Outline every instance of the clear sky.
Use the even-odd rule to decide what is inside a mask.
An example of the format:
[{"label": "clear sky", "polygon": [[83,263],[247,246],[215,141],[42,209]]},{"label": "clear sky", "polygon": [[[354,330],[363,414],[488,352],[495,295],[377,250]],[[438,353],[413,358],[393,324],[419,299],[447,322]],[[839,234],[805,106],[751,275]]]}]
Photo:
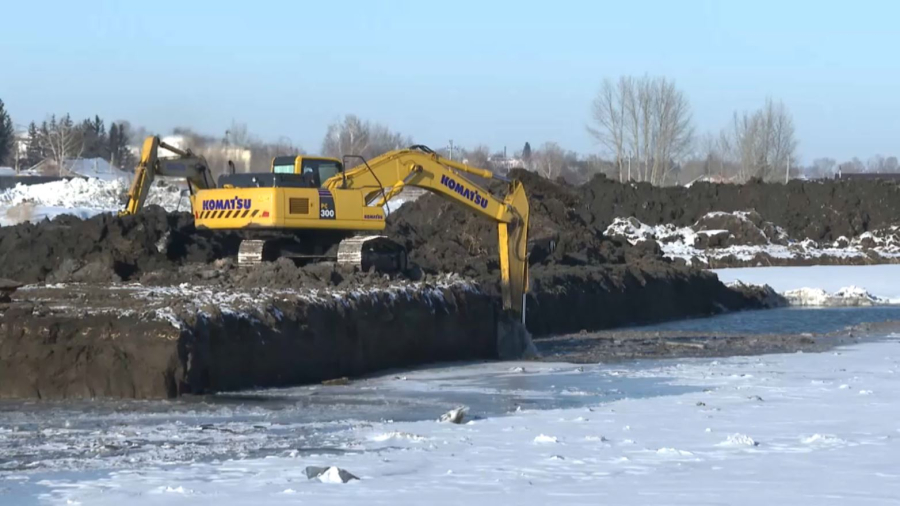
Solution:
[{"label": "clear sky", "polygon": [[125,119],[161,134],[178,125],[221,136],[233,120],[247,123],[251,132],[269,141],[285,135],[308,151],[317,151],[327,124],[349,112],[379,122],[436,148],[451,140],[466,146],[483,143],[494,149],[520,149],[524,142],[556,141],[564,147],[586,153],[599,149],[585,131],[591,101],[603,77],[650,74],[670,77],[690,96],[697,132],[717,131],[729,121],[732,111],[758,108],[768,96],[783,100],[793,114],[803,163],[823,155],[843,159],[900,152],[900,2],[700,1],[464,1],[215,1],[5,1],[0,9],[0,94],[17,124],[43,119],[51,113],[70,112],[76,119],[97,113],[107,119]]}]

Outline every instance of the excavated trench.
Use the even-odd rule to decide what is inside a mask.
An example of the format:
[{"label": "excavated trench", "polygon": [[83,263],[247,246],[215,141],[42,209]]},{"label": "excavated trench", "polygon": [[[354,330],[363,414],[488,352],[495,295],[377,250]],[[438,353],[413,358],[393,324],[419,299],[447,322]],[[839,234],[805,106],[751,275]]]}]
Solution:
[{"label": "excavated trench", "polygon": [[[301,384],[438,361],[497,358],[508,353],[498,342],[499,298],[496,226],[432,195],[405,205],[390,218],[387,234],[405,245],[415,266],[404,276],[389,278],[373,273],[354,272],[327,264],[300,267],[284,260],[249,270],[234,265],[240,238],[235,234],[194,230],[190,214],[168,214],[158,207],[130,217],[104,215],[85,220],[65,216],[49,222],[0,228],[0,276],[29,285],[0,307],[0,397],[70,398],[103,396],[147,398]],[[898,200],[896,185],[866,182],[776,186],[756,184],[730,188],[699,184],[696,189],[658,189],[643,185],[623,185],[599,178],[579,188],[551,182],[527,173],[515,173],[526,185],[531,205],[530,250],[531,293],[527,297],[527,329],[537,337],[778,305],[778,297],[764,290],[726,287],[713,274],[665,259],[656,241],[635,244],[603,233],[615,216],[632,214],[646,222],[689,223],[709,211],[758,205],[760,215],[793,231],[827,239],[893,223],[877,202],[892,210]],[[874,195],[872,207],[861,195]]]},{"label": "excavated trench", "polygon": [[469,282],[451,279],[432,284],[397,284],[368,290],[321,292],[257,291],[222,293],[209,288],[179,287],[152,289],[132,284],[115,288],[81,285],[31,287],[21,290],[14,301],[4,307],[0,328],[0,397],[63,398],[102,397],[159,398],[253,388],[286,386],[362,375],[374,371],[446,360],[488,359],[497,357],[496,324],[492,301]]}]

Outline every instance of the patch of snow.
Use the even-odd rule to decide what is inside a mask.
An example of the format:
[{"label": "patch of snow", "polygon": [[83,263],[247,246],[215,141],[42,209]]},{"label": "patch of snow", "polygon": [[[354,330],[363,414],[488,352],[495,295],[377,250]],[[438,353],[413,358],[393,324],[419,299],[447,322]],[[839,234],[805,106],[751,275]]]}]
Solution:
[{"label": "patch of snow", "polygon": [[835,436],[831,435],[813,434],[813,435],[801,439],[801,443],[808,445],[818,444],[821,445],[832,445],[843,444],[846,442],[841,439]]},{"label": "patch of snow", "polygon": [[558,438],[554,436],[550,436],[541,434],[534,438],[533,442],[537,444],[553,444],[558,443]]},{"label": "patch of snow", "polygon": [[834,245],[820,246],[810,239],[792,240],[781,227],[771,225],[770,233],[774,237],[768,237],[760,230],[764,244],[731,245],[726,247],[704,247],[701,237],[731,234],[728,230],[705,230],[699,225],[706,219],[730,216],[744,222],[750,222],[749,212],[738,211],[733,213],[713,212],[706,214],[694,226],[680,228],[670,224],[651,226],[643,223],[633,217],[615,219],[604,232],[606,236],[623,238],[633,245],[650,240],[657,241],[665,257],[674,259],[679,258],[690,264],[708,265],[710,261],[732,257],[747,262],[754,260],[759,255],[764,254],[773,258],[792,259],[843,258],[867,258],[867,251],[873,251],[886,258],[900,258],[900,226],[888,227],[875,233],[867,232],[846,242],[835,241]]},{"label": "patch of snow", "polygon": [[669,456],[677,456],[680,457],[691,456],[695,455],[692,452],[669,447],[665,447],[657,450],[656,452],[658,455]]},{"label": "patch of snow", "polygon": [[459,407],[449,411],[443,415],[439,418],[439,422],[446,423],[459,424],[463,423],[465,415],[469,409],[466,407]]},{"label": "patch of snow", "polygon": [[[6,226],[28,221],[35,222],[66,214],[73,215],[84,219],[98,214],[119,212],[123,209],[129,185],[127,180],[119,178],[106,180],[93,178],[73,178],[69,180],[64,180],[32,185],[18,184],[14,187],[0,192],[0,225]],[[168,181],[159,180],[153,183],[144,205],[160,205],[168,211],[190,211],[190,200],[183,195],[179,187]]]},{"label": "patch of snow", "polygon": [[846,307],[869,306],[888,304],[888,301],[875,296],[869,293],[864,289],[854,286],[842,288],[836,292],[829,293],[819,288],[803,288],[784,292],[784,296],[790,305],[799,306],[828,307]]},{"label": "patch of snow", "polygon": [[372,437],[372,441],[381,442],[392,440],[406,440],[416,442],[420,442],[426,440],[425,437],[405,432],[395,431],[379,434]]},{"label": "patch of snow", "polygon": [[336,484],[344,484],[354,480],[358,480],[358,478],[345,470],[332,466],[318,476],[318,480],[323,483]]},{"label": "patch of snow", "polygon": [[900,304],[900,264],[885,265],[762,267],[755,267],[720,269],[714,270],[720,280],[726,283],[739,282],[756,285],[767,285],[782,294],[793,292],[798,299],[809,301],[805,305],[822,305],[829,297],[848,298],[849,296],[858,297],[860,301],[870,300],[873,304],[878,303]]},{"label": "patch of snow", "polygon": [[736,447],[741,446],[754,447],[760,444],[750,437],[744,434],[736,433],[728,436],[726,440],[719,444],[719,446],[734,446]]}]

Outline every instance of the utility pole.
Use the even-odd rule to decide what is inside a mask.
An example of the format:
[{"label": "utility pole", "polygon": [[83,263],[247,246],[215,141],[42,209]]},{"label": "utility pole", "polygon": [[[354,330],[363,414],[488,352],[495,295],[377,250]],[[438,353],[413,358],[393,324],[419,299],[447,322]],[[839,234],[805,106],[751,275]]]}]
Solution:
[{"label": "utility pole", "polygon": [[631,172],[632,156],[629,156],[628,161],[628,182],[631,182],[632,179]]},{"label": "utility pole", "polygon": [[449,159],[452,160],[453,160],[453,141],[451,138],[449,141]]},{"label": "utility pole", "polygon": [[786,164],[786,174],[785,183],[786,185],[789,181],[790,167],[790,157],[788,157]]}]

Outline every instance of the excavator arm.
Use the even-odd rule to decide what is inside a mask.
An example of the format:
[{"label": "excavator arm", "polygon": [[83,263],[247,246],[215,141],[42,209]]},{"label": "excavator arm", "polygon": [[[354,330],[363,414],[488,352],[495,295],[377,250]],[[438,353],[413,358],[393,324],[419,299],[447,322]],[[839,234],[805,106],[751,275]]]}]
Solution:
[{"label": "excavator arm", "polygon": [[[407,186],[424,188],[461,205],[497,223],[503,307],[521,314],[524,322],[524,296],[528,288],[527,236],[529,215],[529,206],[523,185],[518,181],[510,181],[491,172],[444,158],[424,146],[414,146],[408,149],[389,152],[326,180],[322,186],[330,190],[351,189],[362,191],[367,204],[381,206],[397,195]],[[506,195],[500,199],[463,175],[470,174],[484,178],[504,181],[508,185]]]},{"label": "excavator arm", "polygon": [[[197,189],[206,189],[215,187],[209,168],[205,159],[201,156],[194,155],[190,150],[182,150],[162,142],[158,137],[152,136],[145,139],[141,153],[141,159],[136,169],[133,181],[128,194],[128,201],[125,209],[119,215],[129,215],[137,213],[143,206],[155,176],[177,177],[185,178],[192,193]],[[160,147],[178,156],[171,158],[160,158],[159,153]]]}]

